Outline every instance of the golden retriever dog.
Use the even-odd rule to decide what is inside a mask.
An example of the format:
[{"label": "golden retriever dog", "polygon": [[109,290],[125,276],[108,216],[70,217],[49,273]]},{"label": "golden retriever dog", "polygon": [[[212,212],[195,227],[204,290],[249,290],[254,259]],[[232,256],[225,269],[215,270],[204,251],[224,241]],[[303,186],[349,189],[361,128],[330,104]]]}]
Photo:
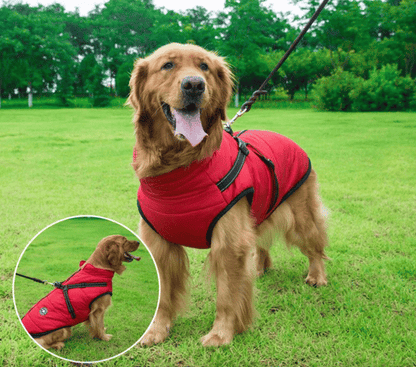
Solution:
[{"label": "golden retriever dog", "polygon": [[123,235],[111,235],[101,240],[92,254],[87,261],[82,261],[79,270],[64,282],[58,284],[54,290],[32,307],[22,320],[23,325],[35,340],[39,344],[46,349],[54,348],[59,350],[64,347],[64,341],[71,336],[71,327],[83,321],[92,337],[107,341],[113,336],[105,333],[104,320],[105,312],[111,304],[112,286],[112,280],[114,273],[121,274],[127,269],[122,263],[141,259],[128,252],[137,250],[140,242],[127,240]]},{"label": "golden retriever dog", "polygon": [[[142,219],[139,224],[140,235],[151,251],[159,269],[161,285],[161,297],[155,320],[141,341],[141,345],[150,345],[164,341],[169,334],[173,321],[184,304],[189,273],[187,253],[182,245],[191,246],[198,233],[202,210],[194,206],[197,198],[188,190],[188,186],[199,186],[199,175],[207,179],[223,169],[213,159],[221,153],[221,160],[230,161],[222,152],[224,143],[238,145],[223,130],[222,122],[227,120],[226,111],[232,92],[232,75],[224,59],[195,45],[170,44],[160,48],[147,58],[137,60],[130,81],[131,92],[128,101],[135,111],[133,119],[136,139],[134,151],[133,168],[140,181],[138,205]],[[287,244],[296,246],[309,258],[309,272],[306,278],[306,283],[313,286],[322,286],[327,284],[323,260],[327,258],[324,251],[327,241],[324,212],[318,193],[316,173],[310,169],[306,180],[297,188],[259,224],[255,222],[251,211],[255,201],[252,197],[253,191],[249,190],[238,196],[216,218],[210,225],[208,232],[209,242],[206,247],[199,244],[194,247],[210,248],[208,259],[210,273],[215,276],[217,293],[216,308],[216,317],[211,330],[200,340],[204,346],[218,346],[230,343],[235,334],[245,331],[253,321],[253,284],[256,273],[260,275],[272,265],[269,253],[275,235],[280,233]],[[181,211],[181,206],[175,204],[175,193],[184,186],[186,191],[181,193],[192,210]],[[268,161],[266,157],[252,149],[238,157],[254,159]],[[170,195],[164,202],[170,209],[165,212],[159,211],[158,195]],[[208,205],[217,195],[207,191],[197,194],[205,197],[204,205]],[[246,151],[245,144],[238,140],[242,152]],[[283,168],[290,173],[292,167],[287,164]],[[250,133],[240,135],[243,141]],[[171,218],[180,218],[174,222],[170,222]],[[216,164],[213,172],[209,166]],[[191,181],[189,185],[181,177]],[[228,185],[221,189],[226,193]],[[149,203],[156,205],[151,210]]]}]

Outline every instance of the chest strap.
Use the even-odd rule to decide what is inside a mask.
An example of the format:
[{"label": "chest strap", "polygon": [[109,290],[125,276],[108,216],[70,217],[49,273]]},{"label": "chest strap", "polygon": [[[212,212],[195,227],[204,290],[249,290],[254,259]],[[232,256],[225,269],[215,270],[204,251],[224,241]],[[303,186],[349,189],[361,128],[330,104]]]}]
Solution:
[{"label": "chest strap", "polygon": [[278,198],[279,187],[278,182],[275,171],[275,167],[273,161],[264,156],[260,151],[252,145],[241,140],[239,137],[243,134],[249,130],[243,130],[234,136],[231,127],[227,126],[225,129],[232,137],[238,141],[239,151],[235,162],[233,166],[229,172],[217,184],[217,185],[221,192],[228,188],[237,177],[242,168],[244,164],[245,158],[249,153],[247,146],[251,147],[256,155],[264,162],[269,169],[272,175],[274,183],[274,192],[272,200],[268,209],[269,215],[273,210]]},{"label": "chest strap", "polygon": [[238,152],[237,157],[232,167],[228,173],[218,182],[216,184],[218,188],[221,192],[225,191],[234,181],[237,177],[243,167],[246,158],[250,152],[247,147],[246,143],[239,138],[238,137],[234,137],[238,144]]},{"label": "chest strap", "polygon": [[71,303],[68,292],[69,289],[79,288],[98,287],[106,287],[108,283],[101,282],[103,283],[96,282],[98,283],[82,283],[66,285],[63,285],[59,282],[55,282],[55,287],[62,290],[67,307],[68,310],[73,320],[74,318],[75,320],[76,316],[75,311]]}]

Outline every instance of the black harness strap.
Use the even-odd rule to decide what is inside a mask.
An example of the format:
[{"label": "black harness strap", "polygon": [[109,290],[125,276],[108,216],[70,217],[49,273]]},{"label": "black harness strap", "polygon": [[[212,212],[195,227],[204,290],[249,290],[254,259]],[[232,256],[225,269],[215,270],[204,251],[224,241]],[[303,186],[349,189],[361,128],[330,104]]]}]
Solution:
[{"label": "black harness strap", "polygon": [[238,144],[238,148],[239,148],[236,160],[234,162],[233,166],[227,174],[216,184],[221,192],[225,191],[234,181],[237,177],[243,167],[246,157],[249,153],[246,143],[237,137],[234,137]]},{"label": "black harness strap", "polygon": [[[274,182],[274,187],[275,187],[273,199],[270,204],[268,211],[269,215],[272,212],[277,201],[279,192],[279,186],[275,171],[275,166],[272,160],[266,157],[255,147],[251,144],[250,143],[246,143],[247,146],[250,146],[257,155],[268,167],[271,172]],[[249,130],[244,130],[240,132],[235,136],[237,137],[241,136],[244,133],[248,131]]]},{"label": "black harness strap", "polygon": [[278,198],[279,186],[275,171],[275,167],[273,161],[266,157],[251,144],[246,142],[239,138],[242,135],[249,130],[242,130],[233,137],[233,132],[230,126],[229,126],[224,129],[228,133],[238,142],[239,148],[238,154],[233,166],[227,174],[216,184],[219,189],[222,192],[230,186],[234,181],[237,177],[241,170],[244,164],[246,156],[250,153],[247,146],[250,146],[253,150],[253,151],[268,167],[273,177],[275,190],[273,198],[268,209],[269,215],[273,210]]},{"label": "black harness strap", "polygon": [[96,287],[103,287],[107,286],[107,283],[105,282],[99,282],[95,283],[83,283],[71,284],[67,286],[69,288],[67,289],[79,288]]},{"label": "black harness strap", "polygon": [[68,293],[68,286],[64,285],[62,289],[64,297],[67,307],[68,310],[73,320],[74,318],[75,320],[76,316],[75,311],[70,301],[70,299]]},{"label": "black harness strap", "polygon": [[82,283],[66,285],[63,285],[59,282],[55,282],[55,287],[62,290],[67,307],[68,310],[73,320],[74,318],[75,320],[76,316],[75,311],[71,303],[68,292],[69,289],[79,288],[96,287],[106,287],[108,283],[101,282],[103,283]]}]

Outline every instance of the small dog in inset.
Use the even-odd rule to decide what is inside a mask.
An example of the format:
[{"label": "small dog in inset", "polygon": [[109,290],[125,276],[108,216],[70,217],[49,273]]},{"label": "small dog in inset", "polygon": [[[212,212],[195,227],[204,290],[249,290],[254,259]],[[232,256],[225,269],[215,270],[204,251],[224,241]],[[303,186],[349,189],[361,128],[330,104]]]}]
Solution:
[{"label": "small dog in inset", "polygon": [[122,274],[126,268],[122,263],[141,259],[129,253],[136,250],[140,243],[136,241],[131,241],[120,235],[111,235],[101,240],[92,254],[87,261],[81,261],[79,270],[69,277],[65,282],[55,284],[56,288],[34,305],[22,319],[22,323],[30,335],[45,349],[54,348],[59,350],[64,347],[63,341],[71,336],[71,327],[82,322],[88,327],[91,336],[108,342],[113,336],[105,333],[104,322],[104,316],[107,309],[111,304],[112,286],[113,273]]}]

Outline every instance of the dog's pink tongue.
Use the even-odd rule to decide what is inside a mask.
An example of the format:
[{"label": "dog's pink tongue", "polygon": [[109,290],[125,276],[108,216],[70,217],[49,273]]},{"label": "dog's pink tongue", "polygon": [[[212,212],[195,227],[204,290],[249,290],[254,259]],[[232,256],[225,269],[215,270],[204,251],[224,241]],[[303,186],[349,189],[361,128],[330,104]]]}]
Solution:
[{"label": "dog's pink tongue", "polygon": [[175,134],[182,134],[190,143],[193,147],[199,144],[203,139],[207,135],[203,129],[199,110],[197,110],[194,112],[183,111],[179,111],[173,108],[173,115],[176,121],[176,125]]}]

